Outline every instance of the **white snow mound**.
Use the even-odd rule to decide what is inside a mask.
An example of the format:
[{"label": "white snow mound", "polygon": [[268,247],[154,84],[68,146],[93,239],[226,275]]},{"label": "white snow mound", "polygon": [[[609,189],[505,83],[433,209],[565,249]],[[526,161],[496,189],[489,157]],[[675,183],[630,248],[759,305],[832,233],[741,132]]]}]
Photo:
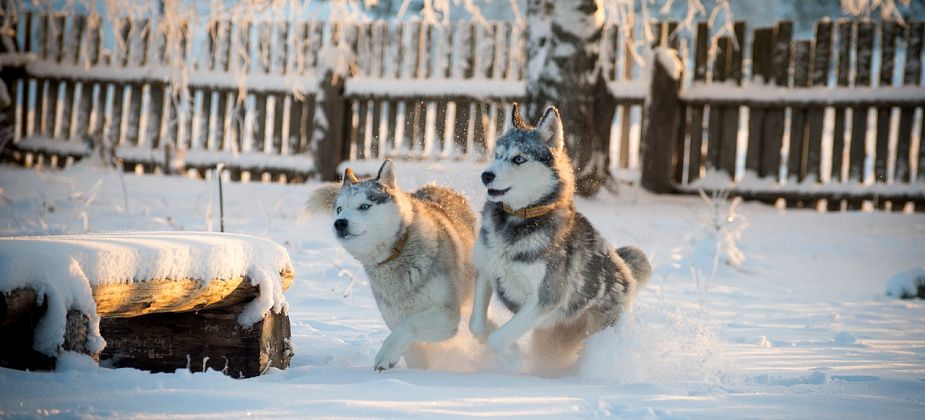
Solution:
[{"label": "white snow mound", "polygon": [[99,234],[9,237],[0,239],[0,293],[20,288],[34,289],[41,300],[47,299],[49,309],[36,328],[34,349],[48,355],[55,355],[63,344],[67,311],[71,309],[79,310],[89,317],[92,325],[88,345],[90,351],[101,351],[105,344],[99,332],[99,320],[91,290],[93,286],[147,281],[192,279],[207,283],[216,279],[226,279],[246,275],[255,286],[259,285],[260,295],[240,314],[239,321],[242,325],[251,325],[261,319],[269,309],[278,312],[286,308],[280,276],[280,271],[293,270],[287,250],[272,241],[248,235],[200,232],[125,232]]},{"label": "white snow mound", "polygon": [[925,288],[925,267],[919,267],[896,274],[888,279],[886,289],[886,295],[893,297],[905,299],[911,298],[920,297],[920,290]]}]

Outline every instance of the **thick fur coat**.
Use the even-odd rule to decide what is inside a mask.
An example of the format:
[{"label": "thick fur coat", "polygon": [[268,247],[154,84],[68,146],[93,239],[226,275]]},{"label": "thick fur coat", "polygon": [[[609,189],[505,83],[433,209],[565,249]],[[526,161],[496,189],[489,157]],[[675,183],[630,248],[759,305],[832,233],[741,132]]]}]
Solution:
[{"label": "thick fur coat", "polygon": [[[583,340],[590,335],[614,324],[629,307],[631,299],[640,285],[648,279],[651,269],[647,258],[640,250],[630,247],[614,249],[573,205],[574,183],[572,164],[565,150],[562,123],[556,108],[548,108],[537,127],[529,127],[523,122],[515,105],[505,132],[497,141],[490,166],[481,177],[488,190],[488,199],[482,210],[481,225],[472,258],[478,272],[470,329],[476,337],[487,338],[488,345],[501,359],[519,368],[521,361],[517,340],[533,331],[532,353],[536,371],[556,374],[570,368],[580,354]],[[493,295],[514,314],[510,321],[495,329],[488,320],[487,311]]]},{"label": "thick fur coat", "polygon": [[424,368],[428,366],[425,342],[443,341],[456,335],[462,310],[471,304],[474,270],[469,259],[475,237],[476,219],[467,200],[453,190],[435,185],[428,185],[410,193],[400,190],[396,182],[394,166],[386,160],[375,179],[360,181],[348,170],[341,186],[330,186],[317,191],[311,201],[313,206],[330,208],[334,213],[333,230],[340,244],[362,264],[369,279],[373,294],[384,321],[391,331],[375,357],[375,370],[392,368],[403,354],[409,368]]}]

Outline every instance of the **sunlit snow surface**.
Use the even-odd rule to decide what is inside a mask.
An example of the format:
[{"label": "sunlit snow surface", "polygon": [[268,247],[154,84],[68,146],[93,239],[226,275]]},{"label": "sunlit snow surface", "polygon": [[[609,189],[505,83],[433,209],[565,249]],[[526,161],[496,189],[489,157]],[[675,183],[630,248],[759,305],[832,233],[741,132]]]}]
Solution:
[{"label": "sunlit snow surface", "polygon": [[[447,356],[437,363],[442,371],[411,371],[402,367],[383,373],[373,372],[372,359],[388,332],[379,315],[362,268],[333,240],[328,216],[318,215],[299,223],[300,211],[314,184],[291,186],[225,183],[225,230],[270,238],[288,249],[297,277],[287,294],[296,354],[290,369],[247,380],[233,380],[217,372],[154,374],[128,369],[111,370],[94,367],[78,356],[66,356],[59,372],[30,373],[0,368],[0,415],[237,417],[242,416],[417,417],[486,415],[508,417],[528,415],[579,417],[610,415],[629,417],[925,417],[925,302],[886,297],[887,279],[925,264],[925,216],[882,213],[819,214],[804,210],[777,210],[757,203],[738,206],[738,217],[748,220],[737,245],[746,258],[738,270],[722,265],[710,280],[712,234],[703,228],[714,216],[700,197],[658,197],[629,187],[576,205],[614,245],[637,244],[654,259],[654,277],[637,297],[632,314],[622,325],[591,338],[585,362],[569,377],[550,379],[503,372],[466,333],[444,346]],[[40,172],[0,166],[0,235],[125,231],[218,230],[214,183],[180,178],[125,175],[127,201],[117,174],[85,169]],[[409,189],[436,180],[464,191],[478,210],[484,198],[478,179],[481,164],[396,164],[401,186]],[[510,316],[494,306],[493,316],[501,321]],[[372,162],[356,169],[368,173],[380,163]]]}]

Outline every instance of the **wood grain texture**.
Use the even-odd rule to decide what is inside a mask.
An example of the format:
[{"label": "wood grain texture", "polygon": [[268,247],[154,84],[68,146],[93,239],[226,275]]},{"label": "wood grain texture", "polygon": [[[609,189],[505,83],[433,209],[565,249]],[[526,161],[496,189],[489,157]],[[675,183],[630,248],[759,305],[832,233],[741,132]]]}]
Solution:
[{"label": "wood grain texture", "polygon": [[292,356],[292,349],[289,343],[290,327],[288,314],[268,312],[261,321],[249,327],[243,327],[236,321],[247,302],[242,302],[233,306],[197,312],[153,314],[128,318],[106,318],[101,321],[100,329],[108,344],[101,354],[102,365],[113,367],[130,367],[153,372],[173,372],[179,369],[189,369],[194,372],[210,369],[221,371],[235,378],[253,377],[262,374],[270,367],[284,369],[288,367]]},{"label": "wood grain texture", "polygon": [[[154,313],[198,311],[198,310],[231,306],[256,297],[260,291],[246,277],[238,276],[230,279],[214,279],[206,283],[193,279],[171,280],[155,280],[122,284],[110,284],[91,287],[97,306],[97,312],[102,318],[131,317]],[[283,290],[288,289],[293,282],[294,274],[285,270],[281,275]]]}]

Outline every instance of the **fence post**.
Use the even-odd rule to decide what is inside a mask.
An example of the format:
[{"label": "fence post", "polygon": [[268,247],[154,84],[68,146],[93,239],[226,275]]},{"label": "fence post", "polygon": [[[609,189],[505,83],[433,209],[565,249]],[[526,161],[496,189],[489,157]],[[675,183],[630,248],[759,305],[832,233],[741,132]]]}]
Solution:
[{"label": "fence post", "polygon": [[336,74],[330,70],[326,70],[319,83],[312,142],[316,148],[316,169],[322,180],[329,181],[336,181],[339,177],[337,167],[346,156],[344,150],[346,132],[344,127],[347,122],[345,118],[347,103],[344,97],[344,77]]},{"label": "fence post", "polygon": [[677,137],[681,135],[683,108],[679,95],[681,84],[680,73],[682,68],[673,51],[663,47],[653,51],[652,75],[649,95],[647,97],[647,105],[644,134],[640,152],[642,162],[641,183],[644,188],[656,193],[671,193],[674,189],[672,181],[678,155],[674,149]]},{"label": "fence post", "polygon": [[[6,149],[5,145],[16,138],[17,86],[20,80],[26,81],[24,62],[0,66],[0,126],[4,127],[0,132],[0,152]],[[0,39],[0,46],[0,53],[11,54],[19,53],[14,34],[11,38],[7,35],[0,36],[7,39]],[[17,23],[14,19],[9,22],[13,30],[17,29]],[[23,91],[27,85],[23,82]],[[22,123],[25,125],[25,116]]]}]

